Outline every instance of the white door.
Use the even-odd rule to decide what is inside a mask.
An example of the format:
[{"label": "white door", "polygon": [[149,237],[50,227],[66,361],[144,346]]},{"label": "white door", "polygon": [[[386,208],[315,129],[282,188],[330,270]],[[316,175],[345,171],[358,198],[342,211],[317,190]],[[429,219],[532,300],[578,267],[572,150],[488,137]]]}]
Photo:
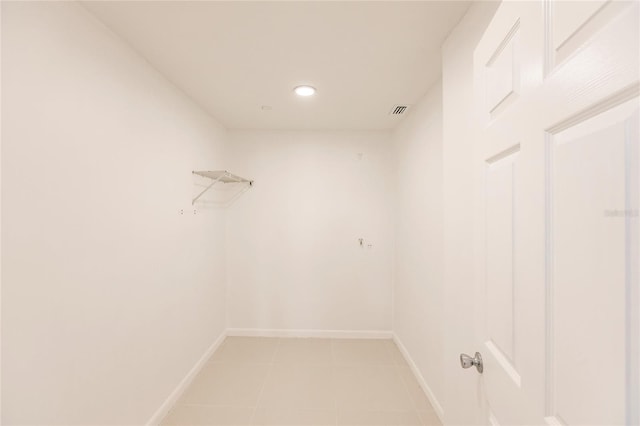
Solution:
[{"label": "white door", "polygon": [[612,425],[639,423],[640,340],[638,274],[640,230],[638,225],[639,173],[639,4],[635,2],[595,1],[507,1],[502,3],[475,51],[474,61],[478,127],[475,156],[476,170],[476,326],[478,339],[468,351],[481,353],[485,370],[480,375],[472,368],[468,374],[477,374],[482,416],[478,423],[507,425],[522,424]]}]

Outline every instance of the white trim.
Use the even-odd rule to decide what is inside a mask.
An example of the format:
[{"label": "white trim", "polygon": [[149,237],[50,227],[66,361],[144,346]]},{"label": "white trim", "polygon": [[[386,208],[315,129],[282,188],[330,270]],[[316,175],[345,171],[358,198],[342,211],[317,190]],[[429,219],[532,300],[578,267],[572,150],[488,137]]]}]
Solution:
[{"label": "white trim", "polygon": [[228,328],[226,332],[227,336],[260,337],[296,337],[335,338],[371,339],[391,339],[393,335],[392,331],[349,330],[323,330],[301,329],[262,329]]},{"label": "white trim", "polygon": [[428,398],[442,424],[444,424],[444,411],[441,405],[436,398],[433,392],[427,384],[419,370],[406,348],[402,343],[397,335],[393,332],[393,339],[405,359],[409,365],[416,379]]},{"label": "white trim", "polygon": [[147,423],[147,426],[152,426],[159,425],[190,385],[209,359],[224,341],[227,335],[226,329],[220,335],[206,351],[181,381]]}]

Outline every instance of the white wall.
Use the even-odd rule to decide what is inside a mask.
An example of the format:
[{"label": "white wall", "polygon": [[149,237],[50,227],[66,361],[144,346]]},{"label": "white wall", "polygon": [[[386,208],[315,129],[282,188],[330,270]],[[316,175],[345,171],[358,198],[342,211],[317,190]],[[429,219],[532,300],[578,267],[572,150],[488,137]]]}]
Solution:
[{"label": "white wall", "polygon": [[472,163],[474,126],[473,105],[473,51],[499,3],[476,2],[443,44],[443,61],[442,84],[435,85],[394,132],[393,137],[396,154],[397,186],[396,246],[394,284],[394,332],[418,368],[436,409],[447,424],[472,424],[476,422],[477,401],[460,395],[473,395],[479,376],[461,368],[458,357],[461,352],[475,352],[473,285],[474,256],[473,251],[473,183]]},{"label": "white wall", "polygon": [[179,210],[189,208],[194,185],[191,169],[225,168],[223,153],[224,130],[76,3],[2,2],[2,423],[7,424],[140,424],[148,421],[178,383],[224,329],[224,215],[219,211],[201,210],[196,214],[179,215]]},{"label": "white wall", "polygon": [[[473,183],[470,172],[473,132],[471,110],[473,49],[495,10],[496,3],[476,2],[443,46],[443,83],[433,87],[392,135],[386,132],[226,132],[79,6],[71,3],[2,3],[2,371],[2,419],[4,423],[145,423],[225,327],[225,297],[229,326],[236,329],[394,331],[411,356],[438,403],[444,405],[447,424],[474,423],[476,402],[459,396],[471,391],[478,377],[459,368],[458,353],[474,351],[472,287]],[[255,187],[238,199],[226,213],[202,203],[194,216],[189,201],[197,189],[190,170],[221,168],[256,179]],[[225,231],[227,240],[228,291],[225,295]]]},{"label": "white wall", "polygon": [[408,116],[393,133],[396,175],[396,238],[394,292],[394,333],[406,349],[422,375],[438,405],[444,399],[443,350],[443,302],[444,298],[442,258],[443,253],[442,135],[442,90],[439,81],[412,110]]},{"label": "white wall", "polygon": [[474,3],[460,23],[452,32],[443,46],[443,129],[444,143],[443,147],[444,195],[444,267],[445,315],[442,325],[446,330],[443,368],[445,376],[445,422],[452,425],[477,424],[478,399],[470,397],[475,394],[481,377],[473,371],[461,369],[458,358],[460,353],[474,354],[477,349],[476,345],[474,319],[474,279],[473,226],[474,200],[473,159],[475,127],[473,112],[473,52],[482,34],[488,25],[499,3],[483,1]]},{"label": "white wall", "polygon": [[[239,131],[230,133],[229,154],[236,173],[255,179],[255,186],[241,197],[228,211],[228,321],[231,328],[256,329],[343,330],[391,331],[391,283],[393,232],[392,176],[388,132],[268,131]],[[357,238],[364,238],[365,246],[360,248]]]}]

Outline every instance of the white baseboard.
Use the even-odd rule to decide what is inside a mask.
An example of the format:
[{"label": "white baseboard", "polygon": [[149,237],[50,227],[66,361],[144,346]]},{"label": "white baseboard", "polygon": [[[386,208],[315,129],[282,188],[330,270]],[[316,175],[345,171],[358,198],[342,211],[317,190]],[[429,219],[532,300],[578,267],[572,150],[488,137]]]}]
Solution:
[{"label": "white baseboard", "polygon": [[302,330],[280,329],[258,329],[230,328],[226,332],[228,336],[268,337],[294,337],[317,338],[340,338],[363,339],[391,339],[394,334],[390,331],[349,330]]},{"label": "white baseboard", "polygon": [[424,378],[406,348],[395,333],[393,335],[393,339],[405,359],[409,365],[419,384],[425,393],[439,418],[442,424],[444,424],[444,412],[442,407],[436,398],[433,392],[427,384]]},{"label": "white baseboard", "polygon": [[223,331],[220,335],[206,351],[173,391],[161,406],[154,414],[146,425],[151,426],[159,425],[164,418],[173,407],[195,378],[202,369],[206,363],[213,354],[224,341],[226,337],[226,331]]}]

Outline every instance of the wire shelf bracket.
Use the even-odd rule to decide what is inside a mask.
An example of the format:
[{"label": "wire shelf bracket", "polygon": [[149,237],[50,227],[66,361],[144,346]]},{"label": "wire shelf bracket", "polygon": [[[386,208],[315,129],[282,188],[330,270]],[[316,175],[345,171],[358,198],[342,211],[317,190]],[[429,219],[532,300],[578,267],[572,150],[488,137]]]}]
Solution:
[{"label": "wire shelf bracket", "polygon": [[209,190],[218,183],[228,184],[229,183],[234,183],[245,184],[243,190],[238,192],[229,202],[233,201],[253,185],[253,181],[230,173],[225,170],[218,171],[192,171],[193,174],[213,180],[207,187],[194,198],[192,200],[192,205]]}]

